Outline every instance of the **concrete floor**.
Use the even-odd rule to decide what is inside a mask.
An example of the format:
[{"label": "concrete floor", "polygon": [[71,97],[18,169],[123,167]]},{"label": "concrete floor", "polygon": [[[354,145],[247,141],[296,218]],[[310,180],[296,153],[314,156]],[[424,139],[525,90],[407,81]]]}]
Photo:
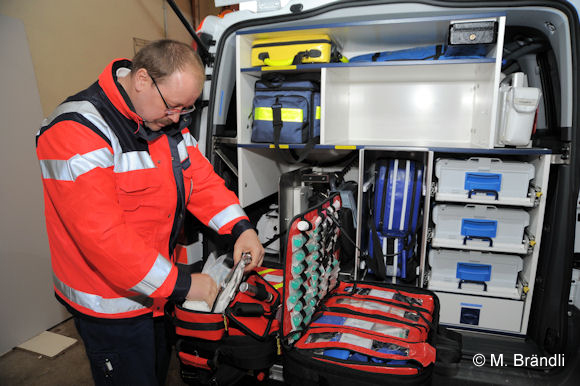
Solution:
[{"label": "concrete floor", "polygon": [[[89,363],[85,353],[84,345],[74,325],[74,321],[70,319],[49,330],[49,331],[69,337],[77,339],[76,343],[53,358],[47,357],[31,352],[16,348],[0,357],[0,386],[16,386],[20,385],[31,386],[80,386],[93,384]],[[173,354],[166,383],[167,386],[176,386],[187,385],[180,379],[178,358]]]}]

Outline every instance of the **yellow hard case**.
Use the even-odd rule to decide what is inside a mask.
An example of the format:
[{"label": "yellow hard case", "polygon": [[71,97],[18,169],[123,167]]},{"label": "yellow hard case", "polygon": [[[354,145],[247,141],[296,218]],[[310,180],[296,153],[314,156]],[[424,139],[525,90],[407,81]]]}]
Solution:
[{"label": "yellow hard case", "polygon": [[325,34],[312,34],[314,35],[291,36],[280,38],[257,39],[252,43],[251,64],[253,67],[264,66],[270,66],[274,67],[295,65],[305,63],[329,63],[331,56],[331,50],[332,42],[329,36]]}]

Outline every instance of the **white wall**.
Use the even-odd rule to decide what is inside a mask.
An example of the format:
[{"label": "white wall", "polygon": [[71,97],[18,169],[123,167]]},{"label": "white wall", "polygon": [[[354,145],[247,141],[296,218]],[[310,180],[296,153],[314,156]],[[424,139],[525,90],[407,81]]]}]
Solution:
[{"label": "white wall", "polygon": [[[70,314],[54,299],[48,245],[45,227],[41,178],[35,151],[35,135],[43,118],[67,97],[89,86],[112,59],[133,56],[133,38],[152,40],[167,37],[190,43],[191,37],[168,5],[162,0],[38,0],[32,1],[0,0],[0,45],[0,355],[67,318]],[[176,1],[186,18],[191,19],[191,3],[187,0]]]},{"label": "white wall", "polygon": [[23,23],[16,19],[0,15],[0,179],[0,295],[0,355],[6,351],[63,320],[67,314],[53,296],[47,238],[43,218],[43,199],[39,168],[35,155],[35,134],[43,117],[39,95]]},{"label": "white wall", "polygon": [[[76,93],[92,84],[103,69],[113,59],[122,57],[130,58],[134,55],[133,38],[154,40],[166,37],[189,43],[193,40],[170,7],[162,0],[0,0],[0,14],[16,18],[24,22],[43,110],[45,116],[49,115],[65,98]],[[177,4],[186,18],[191,21],[191,5],[189,0],[175,0]]]}]

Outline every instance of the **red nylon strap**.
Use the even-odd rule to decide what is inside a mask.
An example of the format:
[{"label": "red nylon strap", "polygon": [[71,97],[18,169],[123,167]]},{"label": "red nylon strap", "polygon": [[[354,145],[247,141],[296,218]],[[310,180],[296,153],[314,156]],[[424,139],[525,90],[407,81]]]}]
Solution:
[{"label": "red nylon strap", "polygon": [[180,360],[183,364],[192,366],[205,369],[208,370],[212,370],[210,366],[208,364],[208,359],[202,358],[201,357],[186,353],[182,352],[178,352],[178,356]]}]

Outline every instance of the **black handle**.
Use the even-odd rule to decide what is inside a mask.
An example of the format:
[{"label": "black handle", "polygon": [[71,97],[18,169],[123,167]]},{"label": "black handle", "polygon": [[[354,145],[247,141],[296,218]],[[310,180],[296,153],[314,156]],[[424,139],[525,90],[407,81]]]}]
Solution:
[{"label": "black handle", "polygon": [[245,293],[253,297],[258,300],[262,301],[271,302],[274,298],[273,294],[269,293],[264,285],[260,283],[256,283],[256,285],[253,285],[246,282],[241,283],[239,288],[240,292]]},{"label": "black handle", "polygon": [[464,283],[479,284],[483,286],[483,289],[486,293],[487,291],[487,285],[485,282],[481,281],[467,280],[463,280],[463,279],[459,281],[458,285],[458,289],[460,289],[462,288],[462,284]]},{"label": "black handle", "polygon": [[468,193],[468,198],[471,198],[472,194],[475,193],[489,193],[494,195],[495,196],[495,200],[498,200],[499,198],[499,194],[498,192],[494,190],[482,189],[471,189]]},{"label": "black handle", "polygon": [[466,245],[467,240],[480,239],[478,240],[488,241],[489,243],[489,247],[493,247],[493,242],[492,238],[488,237],[478,236],[465,236],[463,240],[463,245]]},{"label": "black handle", "polygon": [[292,65],[298,65],[302,63],[302,59],[307,58],[316,58],[322,56],[322,52],[320,50],[312,49],[313,50],[302,51],[298,52],[295,56],[292,62]]},{"label": "black handle", "polygon": [[236,316],[260,316],[264,315],[265,311],[262,305],[257,303],[236,303],[232,308],[232,314]]},{"label": "black handle", "polygon": [[278,97],[276,97],[275,103],[271,106],[273,115],[273,119],[272,124],[273,122],[274,136],[274,144],[279,148],[281,132],[283,125],[281,110],[282,110],[282,105],[280,102]]}]

